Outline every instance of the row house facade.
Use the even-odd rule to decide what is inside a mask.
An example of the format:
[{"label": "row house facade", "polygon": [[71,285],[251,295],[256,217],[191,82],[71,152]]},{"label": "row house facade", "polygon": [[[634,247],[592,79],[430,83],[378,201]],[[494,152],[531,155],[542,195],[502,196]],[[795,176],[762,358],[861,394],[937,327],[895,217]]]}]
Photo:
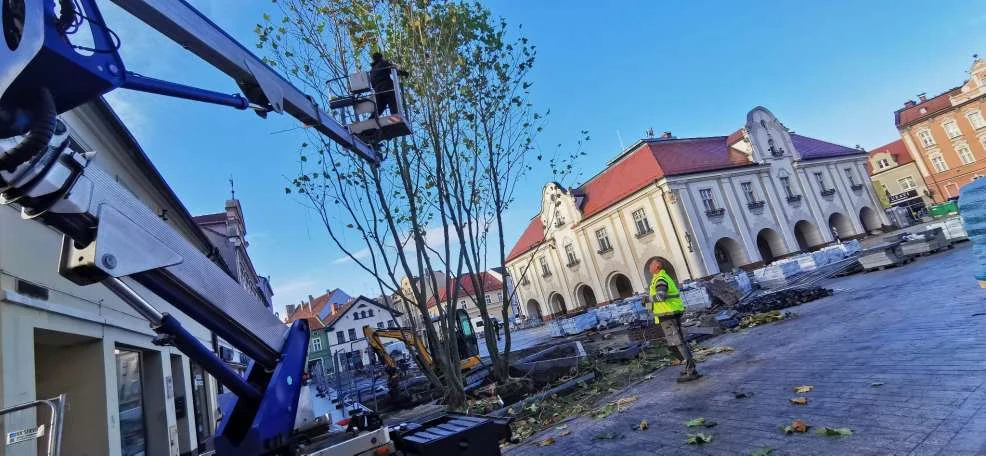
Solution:
[{"label": "row house facade", "polygon": [[870,150],[867,165],[870,177],[878,196],[885,207],[902,207],[908,210],[911,214],[918,215],[922,213],[927,206],[934,203],[933,193],[926,183],[916,162],[909,152],[903,140],[897,140],[888,144],[874,148]]},{"label": "row house facade", "polygon": [[[22,220],[18,211],[10,206],[0,206],[0,403],[0,408],[66,393],[69,406],[65,412],[62,448],[73,454],[108,455],[158,454],[187,455],[209,452],[220,412],[217,396],[222,387],[209,374],[174,347],[155,345],[150,323],[101,285],[78,286],[58,274],[62,235],[36,221]],[[99,99],[80,106],[59,116],[69,129],[72,147],[81,152],[96,151],[93,166],[100,167],[204,254],[216,253],[216,239],[205,233],[154,166],[137,141],[104,99]],[[220,349],[210,331],[138,284],[130,282],[156,309],[176,316],[190,333],[230,362],[245,361]],[[5,433],[38,425],[33,412],[19,412],[4,419],[0,426]],[[13,456],[34,455],[36,448],[30,442],[1,449],[0,454]],[[269,304],[270,292],[265,280],[254,274],[253,280],[240,282],[249,289],[264,293]],[[222,256],[214,256],[216,264],[236,279],[242,279]]]},{"label": "row house facade", "polygon": [[517,281],[521,313],[527,318],[550,319],[569,312],[645,292],[649,279],[646,266],[654,258],[662,259],[677,280],[696,279],[739,268],[750,268],[842,239],[862,236],[889,224],[867,176],[867,152],[792,133],[766,109],[759,106],[748,113],[745,127],[728,136],[677,139],[669,134],[636,142],[608,164],[607,168],[579,188],[569,189],[552,182],[543,187],[540,213],[534,217],[508,255],[507,270]]},{"label": "row house facade", "polygon": [[969,72],[970,76],[963,84],[931,98],[921,94],[916,101],[910,100],[894,114],[895,124],[907,149],[925,181],[934,201],[941,202],[958,196],[960,188],[975,179],[986,175],[986,60],[976,58]]}]

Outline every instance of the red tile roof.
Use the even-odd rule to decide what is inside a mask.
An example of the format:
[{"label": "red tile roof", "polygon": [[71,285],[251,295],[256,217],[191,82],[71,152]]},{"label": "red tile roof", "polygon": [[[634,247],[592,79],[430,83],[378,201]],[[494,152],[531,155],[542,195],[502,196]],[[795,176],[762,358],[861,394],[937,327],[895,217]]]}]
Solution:
[{"label": "red tile roof", "polygon": [[[956,95],[961,92],[961,86],[949,90],[935,97],[931,98],[912,107],[905,107],[895,112],[895,124],[898,129],[920,121],[944,111],[952,108],[950,97]],[[921,112],[924,108],[924,113]]]},{"label": "red tile roof", "polygon": [[[868,156],[872,159],[876,154],[883,153],[889,153],[897,164],[899,166],[910,163],[914,161],[910,154],[909,154],[903,141],[899,139],[888,144],[871,149]],[[871,162],[867,160],[866,164],[867,170],[870,175],[874,174]],[[877,173],[884,170],[876,171]]]},{"label": "red tile roof", "polygon": [[839,145],[795,134],[790,135],[795,147],[800,154],[803,160],[810,160],[823,158],[827,158],[866,153],[862,150]]},{"label": "red tile roof", "polygon": [[341,289],[335,289],[320,296],[313,298],[310,303],[306,303],[297,307],[293,313],[289,315],[287,323],[290,323],[300,319],[304,319],[308,320],[310,329],[321,329],[329,324],[325,322],[332,320],[332,317],[339,313],[339,308],[332,312],[331,309],[329,318],[323,321],[319,317],[326,305],[336,293],[340,293],[345,294]]},{"label": "red tile roof", "polygon": [[[437,296],[439,304],[448,300],[448,290],[455,290],[451,287],[458,287],[458,297],[462,298],[476,295],[473,277],[473,275],[468,273],[460,276],[454,282],[451,286],[441,287],[438,291]],[[502,289],[503,285],[499,279],[487,272],[482,272],[480,275],[481,282],[484,292],[494,291]],[[433,298],[428,300],[428,307],[433,307],[435,304],[435,299]]]},{"label": "red tile roof", "polygon": [[531,221],[507,256],[505,261],[508,262],[541,244],[544,240],[545,233],[543,224],[539,216],[535,216]]},{"label": "red tile roof", "polygon": [[[741,130],[727,136],[674,139],[644,139],[635,144],[625,153],[610,163],[608,167],[572,193],[584,197],[581,209],[583,219],[587,219],[665,176],[671,176],[754,165],[747,154],[729,146],[740,138]],[[792,134],[792,141],[805,160],[864,153],[859,150],[803,136]],[[534,217],[507,257],[508,262],[526,253],[544,241],[545,229],[539,217]]]}]

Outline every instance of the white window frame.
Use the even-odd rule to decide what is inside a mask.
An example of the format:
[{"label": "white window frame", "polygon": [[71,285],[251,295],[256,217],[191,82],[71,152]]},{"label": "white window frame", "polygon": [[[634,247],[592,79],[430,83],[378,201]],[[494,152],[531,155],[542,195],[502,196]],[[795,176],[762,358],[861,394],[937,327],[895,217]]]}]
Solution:
[{"label": "white window frame", "polygon": [[755,192],[752,185],[752,181],[741,182],[741,188],[746,198],[748,203],[754,203],[757,201]]},{"label": "white window frame", "polygon": [[[955,147],[955,151],[961,162],[965,165],[973,163],[977,160],[976,159],[970,148],[967,144],[960,144]],[[962,153],[963,149],[968,155]]]},{"label": "white window frame", "polygon": [[948,166],[943,157],[941,153],[933,153],[928,156],[931,163],[936,172],[944,172],[949,170]]},{"label": "white window frame", "polygon": [[650,225],[644,208],[640,208],[632,212],[632,214],[637,232],[636,233],[638,236],[651,233],[653,229]]},{"label": "white window frame", "polygon": [[877,165],[878,169],[885,169],[890,167],[891,166],[889,160],[885,158],[882,158],[878,160]]},{"label": "white window frame", "polygon": [[941,125],[947,137],[951,139],[960,138],[962,134],[957,121],[953,119],[945,120]]},{"label": "white window frame", "polygon": [[788,176],[779,176],[780,183],[786,194],[789,198],[794,196],[793,189],[791,188],[790,177]]},{"label": "white window frame", "polygon": [[[958,192],[959,188],[957,184],[953,182],[950,182],[942,186],[946,194],[946,198],[950,198],[958,196]],[[954,188],[955,192],[954,193],[950,190]]]},{"label": "white window frame", "polygon": [[814,171],[813,175],[816,181],[820,188],[820,191],[824,191],[827,190],[827,186],[825,178],[824,172],[818,171]]},{"label": "white window frame", "polygon": [[316,335],[313,334],[313,336],[311,340],[311,347],[313,352],[321,351],[322,349],[321,338]]},{"label": "white window frame", "polygon": [[973,129],[977,130],[982,128],[986,128],[986,119],[984,119],[982,113],[978,110],[966,112],[966,117]]},{"label": "white window frame", "polygon": [[711,188],[704,188],[699,190],[699,194],[704,206],[707,211],[714,211],[718,209],[715,201],[713,192]]},{"label": "white window frame", "polygon": [[596,230],[595,232],[597,243],[599,247],[599,251],[604,252],[611,251],[613,247],[608,236],[607,228],[603,227]]},{"label": "white window frame", "polygon": [[[912,176],[906,176],[897,180],[902,192],[905,192],[917,188],[916,182],[914,180]],[[905,183],[910,184],[905,186]]]},{"label": "white window frame", "polygon": [[856,177],[854,170],[851,168],[844,168],[844,171],[846,176],[849,181],[849,184],[852,186],[856,185],[855,179]]},{"label": "white window frame", "polygon": [[542,271],[542,275],[546,276],[551,274],[549,266],[546,257],[542,256],[540,257],[539,258],[539,262],[541,266]]},{"label": "white window frame", "polygon": [[574,264],[578,262],[578,258],[577,258],[573,242],[567,242],[564,246],[565,253],[569,264]]},{"label": "white window frame", "polygon": [[933,147],[937,145],[932,134],[930,130],[926,128],[917,131],[917,135],[924,148],[928,148]]}]

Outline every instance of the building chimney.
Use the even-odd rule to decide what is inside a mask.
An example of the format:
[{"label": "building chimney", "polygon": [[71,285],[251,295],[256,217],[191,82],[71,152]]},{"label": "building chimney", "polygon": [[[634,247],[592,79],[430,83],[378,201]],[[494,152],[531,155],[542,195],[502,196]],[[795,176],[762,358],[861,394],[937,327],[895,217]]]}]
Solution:
[{"label": "building chimney", "polygon": [[927,101],[926,93],[920,93],[919,95],[918,93],[919,103],[921,103]]},{"label": "building chimney", "polygon": [[904,103],[904,107],[906,108],[910,108],[916,106],[916,102],[915,102],[912,100],[908,100]]},{"label": "building chimney", "polygon": [[662,133],[661,138],[662,139],[672,139],[674,138],[671,131],[666,131]]}]

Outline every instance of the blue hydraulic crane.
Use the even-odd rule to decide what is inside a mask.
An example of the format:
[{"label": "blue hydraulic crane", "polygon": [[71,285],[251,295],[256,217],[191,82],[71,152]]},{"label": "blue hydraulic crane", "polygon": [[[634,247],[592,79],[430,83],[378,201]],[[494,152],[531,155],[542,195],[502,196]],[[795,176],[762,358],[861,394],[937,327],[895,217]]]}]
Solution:
[{"label": "blue hydraulic crane", "polygon": [[[215,447],[219,455],[281,454],[291,439],[307,352],[310,331],[304,319],[286,327],[256,299],[107,174],[91,163],[91,154],[75,150],[69,145],[67,129],[56,116],[118,88],[123,88],[254,111],[263,117],[272,112],[288,114],[370,163],[380,164],[379,142],[410,133],[399,97],[396,109],[384,117],[365,107],[374,100],[364,72],[350,78],[351,95],[332,102],[334,106],[353,108],[356,121],[344,126],[320,108],[313,98],[298,89],[183,0],[111,0],[126,11],[234,79],[242,94],[227,94],[144,76],[127,70],[117,51],[122,43],[104,21],[95,0],[0,0],[3,41],[0,45],[0,138],[17,138],[15,146],[0,149],[0,203],[18,205],[24,217],[35,219],[64,233],[59,273],[80,285],[102,284],[147,319],[158,336],[154,343],[176,346],[236,395],[228,405],[216,433]],[[134,283],[140,284],[227,341],[252,359],[244,377],[236,373],[189,333],[174,316],[158,311],[135,290]],[[482,433],[470,446],[464,436],[491,424],[463,417],[452,425],[446,417],[441,434],[416,433],[416,427],[401,429],[398,439],[419,450],[445,443],[471,454],[498,450],[497,439]],[[391,444],[386,427],[361,441],[351,440],[317,454],[348,455]],[[86,21],[93,37],[91,49],[73,43],[72,37]],[[400,96],[396,71],[391,73]]]}]

